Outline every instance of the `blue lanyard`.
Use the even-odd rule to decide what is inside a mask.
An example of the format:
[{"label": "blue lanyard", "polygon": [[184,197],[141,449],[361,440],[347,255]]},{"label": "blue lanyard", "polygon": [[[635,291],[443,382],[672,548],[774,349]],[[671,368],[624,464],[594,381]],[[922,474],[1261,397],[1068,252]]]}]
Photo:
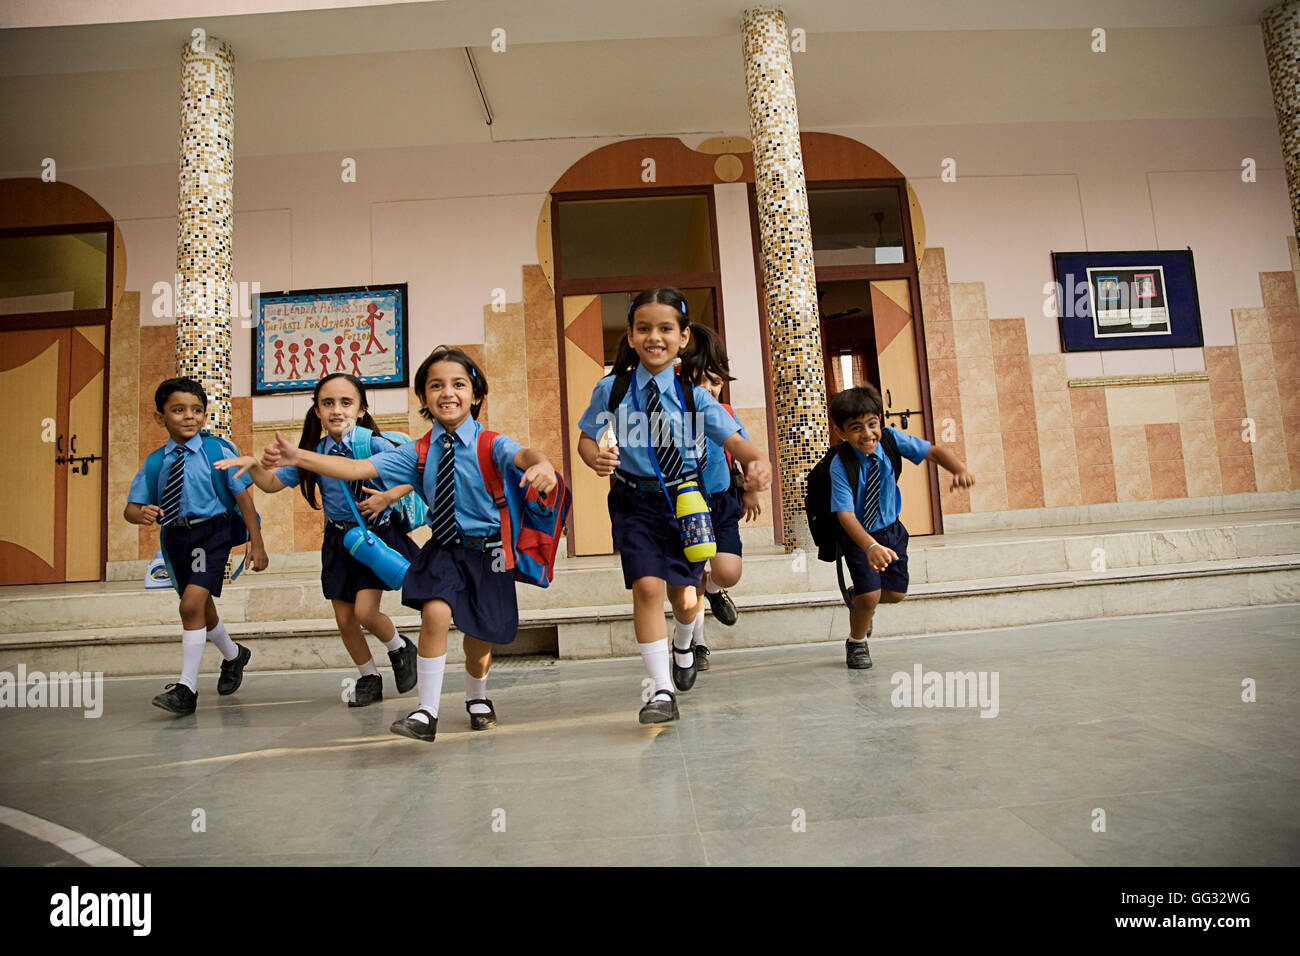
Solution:
[{"label": "blue lanyard", "polygon": [[[666,487],[652,440],[649,447],[651,461],[662,489],[670,505],[674,505],[673,499]],[[639,415],[641,411],[637,394],[638,390],[634,371],[630,391],[634,409]],[[679,378],[675,374],[673,377],[677,395],[685,417],[686,405]],[[704,487],[698,473],[698,452],[693,445],[692,455],[697,459],[696,479],[701,488]],[[653,427],[647,422],[649,432],[653,434]],[[669,440],[672,440],[671,430],[669,427]],[[683,466],[685,463],[684,448],[683,450]],[[684,429],[683,438],[686,438]]]}]

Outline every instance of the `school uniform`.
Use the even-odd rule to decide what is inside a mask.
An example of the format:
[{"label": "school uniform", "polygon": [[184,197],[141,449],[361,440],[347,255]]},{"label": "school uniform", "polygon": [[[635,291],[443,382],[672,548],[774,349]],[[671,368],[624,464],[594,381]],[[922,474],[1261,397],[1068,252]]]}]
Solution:
[{"label": "school uniform", "polygon": [[[703,487],[709,502],[712,523],[718,552],[741,556],[742,550],[738,525],[744,513],[742,491],[734,486],[731,466],[724,449],[714,441],[707,439],[707,456],[703,476]],[[750,437],[733,412],[728,412],[736,423],[741,437],[748,441]]]},{"label": "school uniform", "polygon": [[[843,464],[837,456],[830,464],[831,512],[851,511],[876,541],[896,552],[899,558],[882,572],[875,571],[868,562],[866,553],[841,530],[840,535],[846,563],[850,571],[855,595],[883,589],[905,593],[909,583],[906,552],[909,535],[899,517],[902,505],[901,495],[891,463],[879,442],[869,456],[850,448],[858,460],[859,470],[857,487],[851,491]],[[919,465],[925,460],[931,446],[928,441],[887,426],[892,433],[902,457]],[[873,470],[878,474],[879,489],[877,507],[869,509],[868,490]]]},{"label": "school uniform", "polygon": [[[470,416],[450,433],[435,423],[422,475],[419,470],[417,443],[412,442],[371,458],[381,479],[390,486],[407,483],[418,489],[429,505],[428,523],[435,534],[413,559],[402,587],[402,604],[418,611],[429,600],[441,599],[450,605],[455,626],[467,635],[496,644],[513,642],[519,624],[513,572],[504,568],[499,513],[485,487],[477,456],[478,435],[484,428]],[[438,476],[444,455],[452,455],[451,471],[455,514],[439,515]],[[500,435],[492,443],[492,460],[504,477],[522,446],[507,436]]]},{"label": "school uniform", "polygon": [[[375,572],[349,554],[344,544],[345,533],[358,524],[348,500],[353,494],[350,483],[324,476],[317,476],[325,525],[321,556],[321,579],[323,595],[327,599],[355,603],[357,595],[362,590],[392,590]],[[409,560],[414,558],[419,550],[406,532],[396,508],[391,506],[380,515],[367,521],[367,528],[387,545]],[[322,454],[356,458],[352,446],[353,431],[349,431],[339,443],[327,435],[322,448]],[[275,476],[287,487],[296,487],[301,481],[300,471],[295,465],[276,469]],[[372,434],[370,441],[370,457],[394,450],[396,446],[382,435]],[[380,480],[368,479],[354,484],[383,491],[390,487]]]},{"label": "school uniform", "polygon": [[228,557],[233,544],[230,520],[213,487],[213,481],[225,481],[232,499],[251,485],[251,479],[246,475],[236,479],[234,471],[219,471],[213,468],[203,448],[201,435],[197,434],[182,445],[170,437],[163,447],[163,458],[156,489],[147,488],[146,469],[143,465],[133,478],[128,494],[128,502],[142,505],[164,502],[167,484],[178,456],[184,456],[179,504],[163,515],[162,547],[166,552],[179,592],[192,583],[207,589],[215,597],[221,596]]},{"label": "school uniform", "polygon": [[[699,582],[705,563],[687,561],[674,511],[657,477],[651,436],[645,415],[652,381],[657,391],[657,400],[666,416],[669,433],[683,463],[682,479],[665,476],[669,493],[682,480],[695,480],[704,438],[721,445],[741,427],[705,389],[694,385],[695,421],[688,437],[685,410],[677,392],[678,378],[671,365],[653,376],[639,363],[626,393],[611,418],[608,405],[615,376],[606,376],[597,383],[590,403],[579,422],[580,431],[598,441],[609,423],[613,425],[619,447],[620,463],[614,474],[608,501],[615,549],[619,552],[627,589],[640,577],[658,577],[673,585],[692,586]],[[642,416],[633,414],[639,406]]]}]

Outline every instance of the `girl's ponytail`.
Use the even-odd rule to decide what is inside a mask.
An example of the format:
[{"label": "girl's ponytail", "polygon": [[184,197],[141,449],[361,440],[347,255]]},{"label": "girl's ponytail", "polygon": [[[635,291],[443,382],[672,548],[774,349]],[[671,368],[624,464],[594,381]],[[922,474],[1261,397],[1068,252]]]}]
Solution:
[{"label": "girl's ponytail", "polygon": [[[317,413],[315,399],[306,414],[298,447],[315,453],[321,437],[323,426],[321,419]],[[318,481],[315,473],[301,468],[299,472],[299,491],[313,510],[319,510],[316,495]]]},{"label": "girl's ponytail", "polygon": [[706,374],[711,374],[725,382],[734,381],[734,376],[730,374],[729,363],[724,344],[717,333],[702,325],[694,325],[692,329],[692,349],[682,358],[681,373],[684,380],[694,385],[702,384]]}]

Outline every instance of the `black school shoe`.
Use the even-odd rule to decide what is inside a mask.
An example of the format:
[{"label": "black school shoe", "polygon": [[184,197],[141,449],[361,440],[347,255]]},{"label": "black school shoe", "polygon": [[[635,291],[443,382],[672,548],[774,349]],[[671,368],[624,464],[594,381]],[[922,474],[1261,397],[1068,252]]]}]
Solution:
[{"label": "black school shoe", "polygon": [[[486,699],[466,700],[466,708],[470,718],[471,729],[475,731],[486,730],[497,727],[497,718],[491,699]],[[489,713],[475,713],[469,709],[475,704],[485,704],[489,709]]]},{"label": "black school shoe", "polygon": [[[679,692],[689,691],[694,685],[698,672],[696,666],[696,657],[692,650],[680,651],[673,647],[670,640],[671,674],[673,683]],[[679,653],[690,657],[691,663],[687,667],[678,666],[677,657]]]},{"label": "black school shoe", "polygon": [[396,686],[399,694],[405,693],[415,687],[417,682],[417,647],[409,638],[403,637],[404,646],[396,652],[388,652],[393,671]]},{"label": "black school shoe", "polygon": [[360,676],[354,686],[352,696],[348,703],[348,707],[363,707],[383,700],[382,689],[382,679],[379,674]]},{"label": "black school shoe", "polygon": [[[680,717],[675,695],[671,691],[657,690],[651,699],[639,712],[639,723],[644,724],[654,724],[674,721]],[[667,694],[669,699],[665,700],[656,699],[662,694]]]},{"label": "black school shoe", "polygon": [[737,610],[732,600],[724,588],[715,593],[705,590],[705,595],[710,605],[714,618],[720,623],[726,626],[733,626],[737,619]]},{"label": "black school shoe", "polygon": [[693,648],[695,659],[695,665],[697,672],[703,672],[709,670],[709,661],[710,651],[708,647],[702,644],[696,644]]},{"label": "black school shoe", "polygon": [[217,687],[218,694],[224,696],[235,693],[242,684],[244,669],[251,657],[251,650],[245,646],[236,643],[238,651],[236,659],[222,662]]},{"label": "black school shoe", "polygon": [[165,686],[165,692],[153,697],[152,704],[173,714],[180,716],[192,715],[196,711],[197,695],[185,685],[180,683],[173,683]]},{"label": "black school shoe", "polygon": [[867,645],[867,641],[857,642],[846,640],[846,661],[848,669],[870,669],[872,665]]},{"label": "black school shoe", "polygon": [[[420,709],[407,717],[394,722],[390,727],[390,732],[415,739],[430,742],[434,741],[436,736],[437,718],[426,710]],[[415,713],[423,713],[428,719],[428,723],[412,719]]]}]

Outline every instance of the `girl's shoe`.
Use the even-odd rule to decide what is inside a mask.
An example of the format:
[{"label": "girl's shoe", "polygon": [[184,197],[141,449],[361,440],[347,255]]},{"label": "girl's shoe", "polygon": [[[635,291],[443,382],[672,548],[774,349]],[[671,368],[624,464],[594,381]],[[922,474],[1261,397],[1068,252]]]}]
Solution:
[{"label": "girl's shoe", "polygon": [[696,644],[693,648],[695,656],[695,666],[697,671],[701,672],[709,670],[709,659],[710,651],[708,647],[702,644]]},{"label": "girl's shoe", "polygon": [[415,687],[417,682],[417,647],[409,638],[403,637],[404,647],[394,652],[389,652],[390,660],[398,693],[403,694]]},{"label": "girl's shoe", "polygon": [[380,675],[362,675],[354,685],[352,698],[348,702],[348,707],[363,707],[383,700],[382,687],[382,679]]},{"label": "girl's shoe", "polygon": [[726,626],[733,626],[737,619],[737,610],[732,600],[725,589],[720,589],[717,593],[705,590],[705,595],[710,605],[714,618],[720,623]]},{"label": "girl's shoe", "polygon": [[[674,721],[680,717],[675,695],[670,691],[658,690],[641,710],[639,714],[639,723],[644,724],[653,724]],[[659,699],[660,695],[667,695],[667,700]]]},{"label": "girl's shoe", "polygon": [[197,694],[182,683],[167,684],[163,693],[156,696],[152,701],[153,705],[179,716],[185,716],[193,714],[196,710]]},{"label": "girl's shoe", "polygon": [[[477,731],[495,728],[498,723],[492,701],[488,699],[466,700],[466,708],[469,713],[471,729]],[[469,708],[476,704],[486,705],[490,710],[486,713],[475,713]]]},{"label": "girl's shoe", "polygon": [[[407,717],[394,722],[390,727],[391,732],[414,739],[430,742],[434,741],[436,736],[437,718],[426,710],[419,709]],[[414,714],[425,714],[428,722],[414,718]]]}]

